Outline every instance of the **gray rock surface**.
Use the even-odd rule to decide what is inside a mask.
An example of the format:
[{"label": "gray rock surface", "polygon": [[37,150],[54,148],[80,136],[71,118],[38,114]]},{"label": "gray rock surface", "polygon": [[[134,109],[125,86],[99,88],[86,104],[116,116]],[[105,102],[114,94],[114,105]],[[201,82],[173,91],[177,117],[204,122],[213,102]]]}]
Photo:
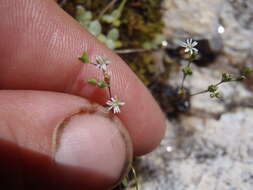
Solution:
[{"label": "gray rock surface", "polygon": [[205,39],[209,41],[209,43],[213,50],[221,50],[221,52],[225,54],[231,63],[243,63],[249,59],[252,60],[253,54],[253,12],[253,0],[179,0],[164,0],[164,21],[166,25],[165,33],[170,40],[175,42],[179,39],[183,39],[190,36],[194,36],[197,39]]},{"label": "gray rock surface", "polygon": [[[181,114],[178,119],[174,119],[168,122],[167,132],[166,136],[157,150],[144,157],[140,158],[138,172],[139,170],[141,189],[145,190],[253,190],[253,97],[252,86],[253,80],[247,83],[229,83],[222,85],[221,90],[224,96],[224,100],[211,99],[208,94],[196,96],[191,99],[191,109],[189,114]],[[220,80],[222,71],[236,72],[243,65],[248,65],[252,67],[253,63],[253,0],[165,0],[164,5],[164,20],[166,24],[166,28],[165,32],[169,40],[174,42],[193,36],[198,40],[202,39],[207,40],[213,52],[218,53],[217,59],[212,62],[212,64],[205,67],[192,66],[194,71],[193,76],[186,80],[186,86],[193,92],[197,92],[206,88],[211,84],[216,83]],[[171,74],[168,84],[175,86],[180,85],[182,78],[182,73],[175,72]]]},{"label": "gray rock surface", "polygon": [[211,117],[203,117],[202,115],[186,116],[180,118],[180,123],[176,122],[168,124],[168,128],[174,129],[168,132],[159,149],[143,158],[139,170],[142,171],[141,176],[141,189],[146,190],[252,190],[253,186],[253,147],[252,143],[253,137],[253,108],[239,107],[232,111],[222,114],[218,120]]}]

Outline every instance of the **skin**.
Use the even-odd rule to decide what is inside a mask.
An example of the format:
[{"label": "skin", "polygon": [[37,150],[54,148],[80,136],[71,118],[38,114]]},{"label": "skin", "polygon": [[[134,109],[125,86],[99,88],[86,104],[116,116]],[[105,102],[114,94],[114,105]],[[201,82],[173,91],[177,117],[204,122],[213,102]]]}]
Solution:
[{"label": "skin", "polygon": [[[91,176],[92,171],[75,170],[67,167],[68,177],[60,175],[63,168],[53,169],[50,165],[50,159],[52,155],[52,139],[55,127],[70,115],[83,109],[90,110],[94,102],[103,105],[108,98],[107,92],[103,89],[99,89],[87,83],[83,80],[91,77],[102,78],[101,74],[91,65],[84,65],[77,59],[83,51],[87,51],[93,62],[96,55],[100,55],[109,59],[112,63],[108,69],[112,76],[111,90],[114,94],[126,103],[118,116],[127,132],[130,137],[127,141],[131,141],[133,154],[139,156],[152,151],[159,143],[164,135],[165,127],[164,117],[156,102],[144,86],[120,58],[98,41],[81,26],[69,16],[52,0],[0,0],[0,34],[1,38],[0,43],[0,126],[0,154],[2,161],[0,167],[2,179],[0,185],[15,189],[25,189],[32,176],[33,184],[41,184],[46,181],[48,185],[47,189],[55,189],[67,187],[68,179],[74,179],[76,187],[70,189],[75,189],[87,187],[93,189],[95,181],[101,179],[101,186],[97,189],[105,189],[112,184],[107,182],[111,180],[94,174],[93,179],[83,184],[77,177],[84,176]],[[93,144],[89,148],[91,155],[99,149],[100,144]],[[120,167],[116,168],[111,174],[120,177]],[[109,134],[105,131],[99,141],[104,142]],[[122,159],[127,157],[119,150],[116,158]],[[50,174],[54,180],[49,182],[45,176]],[[35,189],[41,189],[36,186],[29,185]],[[47,167],[48,171],[42,169]],[[96,133],[100,133],[99,128]],[[8,180],[13,182],[8,184]],[[107,150],[106,146],[103,151]]]}]

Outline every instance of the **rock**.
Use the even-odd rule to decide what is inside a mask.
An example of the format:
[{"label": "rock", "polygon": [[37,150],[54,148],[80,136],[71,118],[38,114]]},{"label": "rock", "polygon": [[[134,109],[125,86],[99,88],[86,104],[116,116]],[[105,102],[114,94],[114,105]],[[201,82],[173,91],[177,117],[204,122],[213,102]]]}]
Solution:
[{"label": "rock", "polygon": [[207,1],[199,0],[193,0],[189,1],[183,0],[180,1],[176,0],[164,0],[164,21],[166,26],[165,33],[168,39],[172,41],[176,44],[177,40],[182,40],[188,37],[193,37],[198,40],[203,39],[208,41],[213,52],[219,51],[225,54],[230,62],[236,64],[242,64],[249,59],[253,61],[253,19],[253,2],[250,0],[205,0]]},{"label": "rock", "polygon": [[164,0],[164,7],[165,10],[164,15],[164,20],[166,27],[165,32],[170,39],[185,38],[187,34],[191,34],[195,36],[201,36],[205,38],[211,38],[213,36],[218,34],[217,28],[219,27],[219,21],[217,15],[219,15],[224,0],[211,0],[207,1],[199,0],[193,0],[189,1],[183,0],[180,1],[176,0]]},{"label": "rock", "polygon": [[222,36],[224,47],[224,52],[230,59],[234,63],[244,63],[249,57],[252,61],[253,51],[253,41],[252,37],[253,33],[253,26],[252,28],[253,20],[253,2],[250,0],[231,0],[226,2],[220,14],[220,18],[221,22],[225,28],[224,33]]},{"label": "rock", "polygon": [[[179,113],[178,118],[170,118],[167,134],[158,149],[150,154],[141,158],[138,167],[140,178],[141,189],[146,190],[253,190],[253,184],[253,97],[252,76],[248,82],[238,83],[233,82],[222,84],[218,90],[225,96],[222,100],[211,99],[208,93],[192,97],[190,101],[192,109],[186,114]],[[212,55],[214,59],[209,59],[210,64],[192,64],[193,75],[185,79],[185,87],[193,93],[204,90],[211,84],[215,84],[220,81],[222,72],[238,73],[238,69],[246,65],[252,66],[253,56],[253,0],[164,0],[164,19],[166,26],[165,33],[170,41],[170,48],[176,51],[178,46],[176,42],[191,36],[201,41],[200,46],[208,46],[203,54],[203,48],[200,47],[200,55]],[[173,87],[181,86],[182,75],[180,71],[187,62],[181,61],[181,68],[172,70],[168,84]],[[179,60],[179,53],[173,55]]]},{"label": "rock", "polygon": [[195,116],[183,116],[181,119],[182,123],[174,125],[174,136],[171,131],[167,134],[159,149],[147,156],[143,157],[139,170],[147,173],[141,175],[141,189],[146,190],[230,190],[234,189],[252,190],[253,186],[253,148],[252,144],[253,134],[253,118],[249,116],[253,115],[253,109],[245,108],[238,108],[236,111],[224,114],[218,120],[211,118],[199,118]]}]

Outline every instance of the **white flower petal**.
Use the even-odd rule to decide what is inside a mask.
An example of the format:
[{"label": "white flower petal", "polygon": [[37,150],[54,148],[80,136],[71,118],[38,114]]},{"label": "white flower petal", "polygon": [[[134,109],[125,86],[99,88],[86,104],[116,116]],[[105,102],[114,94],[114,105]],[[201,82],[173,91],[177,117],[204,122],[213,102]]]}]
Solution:
[{"label": "white flower petal", "polygon": [[193,47],[195,46],[199,43],[195,41],[192,43],[192,47]]},{"label": "white flower petal", "polygon": [[111,97],[106,103],[109,107],[108,106],[108,111],[111,110],[112,110],[114,114],[116,113],[120,113],[120,106],[123,106],[125,103],[121,101],[116,97]]},{"label": "white flower petal", "polygon": [[198,52],[198,49],[196,48],[192,48],[193,51]]},{"label": "white flower petal", "polygon": [[185,50],[183,50],[187,53],[189,53],[191,55],[195,54],[193,53],[198,53],[198,49],[197,48],[193,48],[199,43],[195,41],[192,40],[194,39],[189,38],[185,40],[187,41],[186,42],[182,42],[180,43],[183,48],[184,46]]},{"label": "white flower petal", "polygon": [[177,41],[176,43],[182,47],[187,47],[188,46],[185,42],[181,41]]}]

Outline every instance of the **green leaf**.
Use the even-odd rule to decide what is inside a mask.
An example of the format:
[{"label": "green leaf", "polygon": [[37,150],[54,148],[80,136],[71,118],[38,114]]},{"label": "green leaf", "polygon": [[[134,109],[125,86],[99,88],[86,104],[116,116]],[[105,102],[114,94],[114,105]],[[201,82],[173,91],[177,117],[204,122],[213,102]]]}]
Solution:
[{"label": "green leaf", "polygon": [[118,27],[119,27],[121,23],[119,19],[120,19],[122,12],[123,9],[127,0],[122,0],[122,1],[117,9],[113,10],[111,14],[107,14],[102,17],[102,21],[106,22],[113,25],[113,26]]},{"label": "green leaf", "polygon": [[107,39],[105,35],[104,34],[100,34],[96,37],[102,42],[105,43]]},{"label": "green leaf", "polygon": [[183,68],[182,71],[184,74],[184,76],[192,75],[193,72],[192,71],[190,67],[188,66],[187,66]]},{"label": "green leaf", "polygon": [[102,31],[102,27],[99,21],[97,20],[92,21],[88,26],[88,30],[95,36],[98,36]]},{"label": "green leaf", "polygon": [[242,75],[246,77],[253,72],[253,69],[247,68],[246,67],[242,73]]},{"label": "green leaf", "polygon": [[241,76],[237,77],[236,80],[237,81],[242,81],[246,79],[253,71],[253,69],[247,68],[245,68],[243,72],[242,71]]},{"label": "green leaf", "polygon": [[222,76],[222,81],[224,82],[228,82],[233,80],[233,75],[229,73],[223,73]]},{"label": "green leaf", "polygon": [[124,177],[121,182],[124,187],[126,188],[128,186],[129,182],[127,177]]},{"label": "green leaf", "polygon": [[246,79],[246,77],[242,75],[242,76],[237,77],[236,80],[237,81],[242,81]]},{"label": "green leaf", "polygon": [[96,84],[101,88],[104,88],[108,86],[106,82],[105,81],[101,81]]},{"label": "green leaf", "polygon": [[215,97],[219,99],[223,97],[221,93],[217,92],[215,93]]},{"label": "green leaf", "polygon": [[119,27],[121,23],[122,22],[118,19],[117,19],[113,21],[112,25],[115,27]]},{"label": "green leaf", "polygon": [[115,43],[115,48],[119,48],[123,46],[121,45],[123,45],[121,41],[117,41],[113,42]]},{"label": "green leaf", "polygon": [[117,9],[113,11],[112,14],[111,14],[114,19],[114,20],[119,19],[119,18],[121,14],[120,10]]},{"label": "green leaf", "polygon": [[119,36],[119,32],[118,29],[114,28],[112,29],[108,32],[107,38],[108,37],[110,39],[115,41],[118,40]]},{"label": "green leaf", "polygon": [[115,49],[115,44],[113,40],[109,39],[107,39],[106,42],[105,42],[107,47],[111,49]]},{"label": "green leaf", "polygon": [[162,41],[166,40],[166,37],[164,35],[160,34],[156,34],[154,39],[153,42],[157,47],[160,45],[161,45]]},{"label": "green leaf", "polygon": [[184,88],[180,88],[182,89],[179,89],[178,93],[181,97],[185,97],[186,95],[186,90]]},{"label": "green leaf", "polygon": [[155,48],[154,44],[151,42],[144,42],[142,45],[143,48],[146,49],[151,49]]},{"label": "green leaf", "polygon": [[77,6],[76,14],[76,18],[82,25],[86,25],[91,22],[92,16],[92,15],[91,11],[86,11],[84,7],[79,5],[80,6]]},{"label": "green leaf", "polygon": [[87,78],[87,82],[90,84],[94,85],[98,85],[98,84],[97,80],[93,78],[89,78],[88,80]]},{"label": "green leaf", "polygon": [[101,18],[102,20],[103,21],[110,24],[113,23],[114,19],[115,18],[111,15],[105,15]]},{"label": "green leaf", "polygon": [[218,90],[218,86],[216,85],[211,85],[208,87],[208,91],[212,93],[214,93]]},{"label": "green leaf", "polygon": [[122,1],[117,9],[112,12],[112,16],[116,19],[119,19],[121,15],[121,14],[126,2],[128,1],[126,0],[122,0]]},{"label": "green leaf", "polygon": [[87,52],[83,52],[82,56],[78,58],[80,59],[79,60],[85,64],[88,64],[89,62],[89,56]]},{"label": "green leaf", "polygon": [[83,14],[85,14],[85,10],[83,6],[77,6],[76,9],[76,15],[75,16],[77,20],[80,20]]},{"label": "green leaf", "polygon": [[217,92],[213,92],[215,93],[211,93],[210,96],[212,98],[218,98],[219,99],[223,97],[221,93]]}]

